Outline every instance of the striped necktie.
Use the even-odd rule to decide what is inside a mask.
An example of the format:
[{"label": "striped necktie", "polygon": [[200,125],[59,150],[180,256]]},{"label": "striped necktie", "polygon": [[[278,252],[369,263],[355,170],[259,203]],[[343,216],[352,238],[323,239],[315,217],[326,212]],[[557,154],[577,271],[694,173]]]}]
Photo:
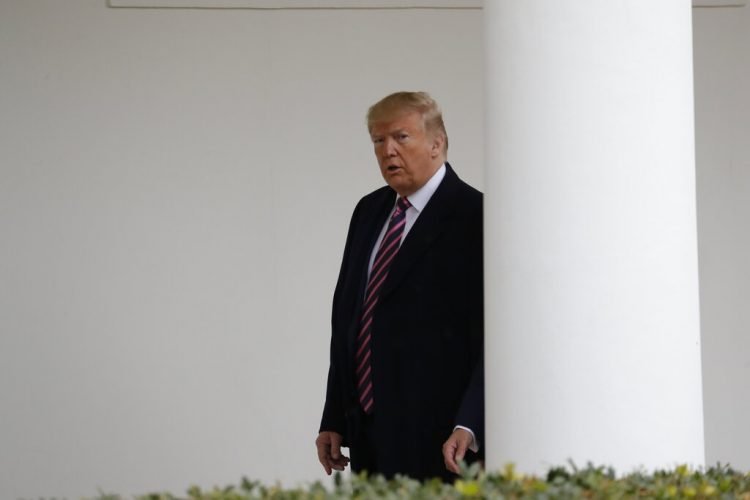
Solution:
[{"label": "striped necktie", "polygon": [[386,278],[392,262],[399,249],[405,225],[405,215],[407,210],[411,205],[407,198],[399,198],[394,212],[390,220],[385,234],[375,256],[366,289],[365,297],[359,332],[356,339],[355,372],[359,402],[366,414],[372,413],[374,405],[371,356],[372,326],[374,310],[378,301],[379,293]]}]

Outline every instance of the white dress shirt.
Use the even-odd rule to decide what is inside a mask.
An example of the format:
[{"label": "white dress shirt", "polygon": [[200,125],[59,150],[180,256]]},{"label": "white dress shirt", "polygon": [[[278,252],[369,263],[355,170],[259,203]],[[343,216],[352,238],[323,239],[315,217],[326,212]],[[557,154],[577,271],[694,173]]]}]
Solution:
[{"label": "white dress shirt", "polygon": [[[407,197],[411,205],[407,210],[405,216],[405,226],[401,238],[400,245],[414,224],[416,220],[431,198],[444,177],[447,170],[444,163],[421,188],[411,195]],[[379,247],[386,233],[389,222],[396,208],[398,197],[397,197],[393,207],[389,214],[374,246],[370,258],[368,268],[368,279]]]}]

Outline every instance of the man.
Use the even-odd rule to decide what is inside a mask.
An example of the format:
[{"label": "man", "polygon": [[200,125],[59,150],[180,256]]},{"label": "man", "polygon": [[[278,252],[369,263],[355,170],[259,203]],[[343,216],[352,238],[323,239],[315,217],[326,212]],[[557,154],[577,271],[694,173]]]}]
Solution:
[{"label": "man", "polygon": [[381,172],[387,185],[362,198],[353,212],[333,302],[331,350],[325,407],[316,444],[318,456],[327,474],[344,469],[350,460],[340,452],[343,445],[350,448],[352,470],[393,476],[398,473],[421,479],[439,477],[450,481],[459,470],[460,460],[477,461],[483,434],[483,317],[482,194],[459,179],[447,161],[448,140],[440,111],[434,100],[424,92],[399,92],[386,97],[368,109],[367,124]]}]

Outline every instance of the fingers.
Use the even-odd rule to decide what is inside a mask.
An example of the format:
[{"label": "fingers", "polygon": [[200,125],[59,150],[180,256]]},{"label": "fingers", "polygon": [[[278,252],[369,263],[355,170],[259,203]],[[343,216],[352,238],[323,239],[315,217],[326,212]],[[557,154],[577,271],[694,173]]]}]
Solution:
[{"label": "fingers", "polygon": [[342,436],[336,433],[331,433],[331,444],[330,463],[332,468],[339,471],[343,471],[346,466],[349,462],[349,458],[341,454],[341,445],[343,440]]},{"label": "fingers", "polygon": [[327,475],[329,475],[332,473],[332,469],[329,458],[330,456],[330,448],[329,439],[327,433],[321,432],[318,436],[315,442],[319,461],[323,467]]},{"label": "fingers", "polygon": [[335,433],[330,433],[331,456],[334,460],[338,460],[341,456],[341,449],[342,437]]},{"label": "fingers", "polygon": [[343,471],[349,463],[349,458],[341,454],[342,436],[334,432],[324,431],[319,434],[316,440],[316,446],[319,460],[327,475],[331,474],[332,470]]},{"label": "fingers", "polygon": [[470,443],[471,436],[465,431],[459,429],[454,431],[443,446],[443,456],[445,465],[448,470],[457,474],[460,474],[460,467],[459,462],[463,460]]},{"label": "fingers", "polygon": [[458,446],[455,455],[455,461],[457,464],[463,460],[465,456],[468,445],[469,445],[468,440],[464,439],[458,439]]},{"label": "fingers", "polygon": [[456,464],[455,456],[457,448],[457,442],[453,433],[444,444],[443,447],[443,456],[446,469],[450,471],[455,473],[459,473],[459,468],[457,462]]}]

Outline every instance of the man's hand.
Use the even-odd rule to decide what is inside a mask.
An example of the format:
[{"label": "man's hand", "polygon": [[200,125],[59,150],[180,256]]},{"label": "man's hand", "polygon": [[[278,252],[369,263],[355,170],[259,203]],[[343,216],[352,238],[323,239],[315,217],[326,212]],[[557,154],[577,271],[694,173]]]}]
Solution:
[{"label": "man's hand", "polygon": [[349,464],[349,458],[341,454],[341,444],[343,439],[341,435],[335,432],[329,431],[324,431],[319,433],[315,443],[317,448],[318,457],[327,475],[331,475],[332,470],[343,471],[345,467]]},{"label": "man's hand", "polygon": [[460,468],[458,464],[464,457],[466,452],[473,440],[472,435],[464,429],[456,429],[443,445],[442,449],[445,465],[448,470],[458,474],[460,473]]}]

